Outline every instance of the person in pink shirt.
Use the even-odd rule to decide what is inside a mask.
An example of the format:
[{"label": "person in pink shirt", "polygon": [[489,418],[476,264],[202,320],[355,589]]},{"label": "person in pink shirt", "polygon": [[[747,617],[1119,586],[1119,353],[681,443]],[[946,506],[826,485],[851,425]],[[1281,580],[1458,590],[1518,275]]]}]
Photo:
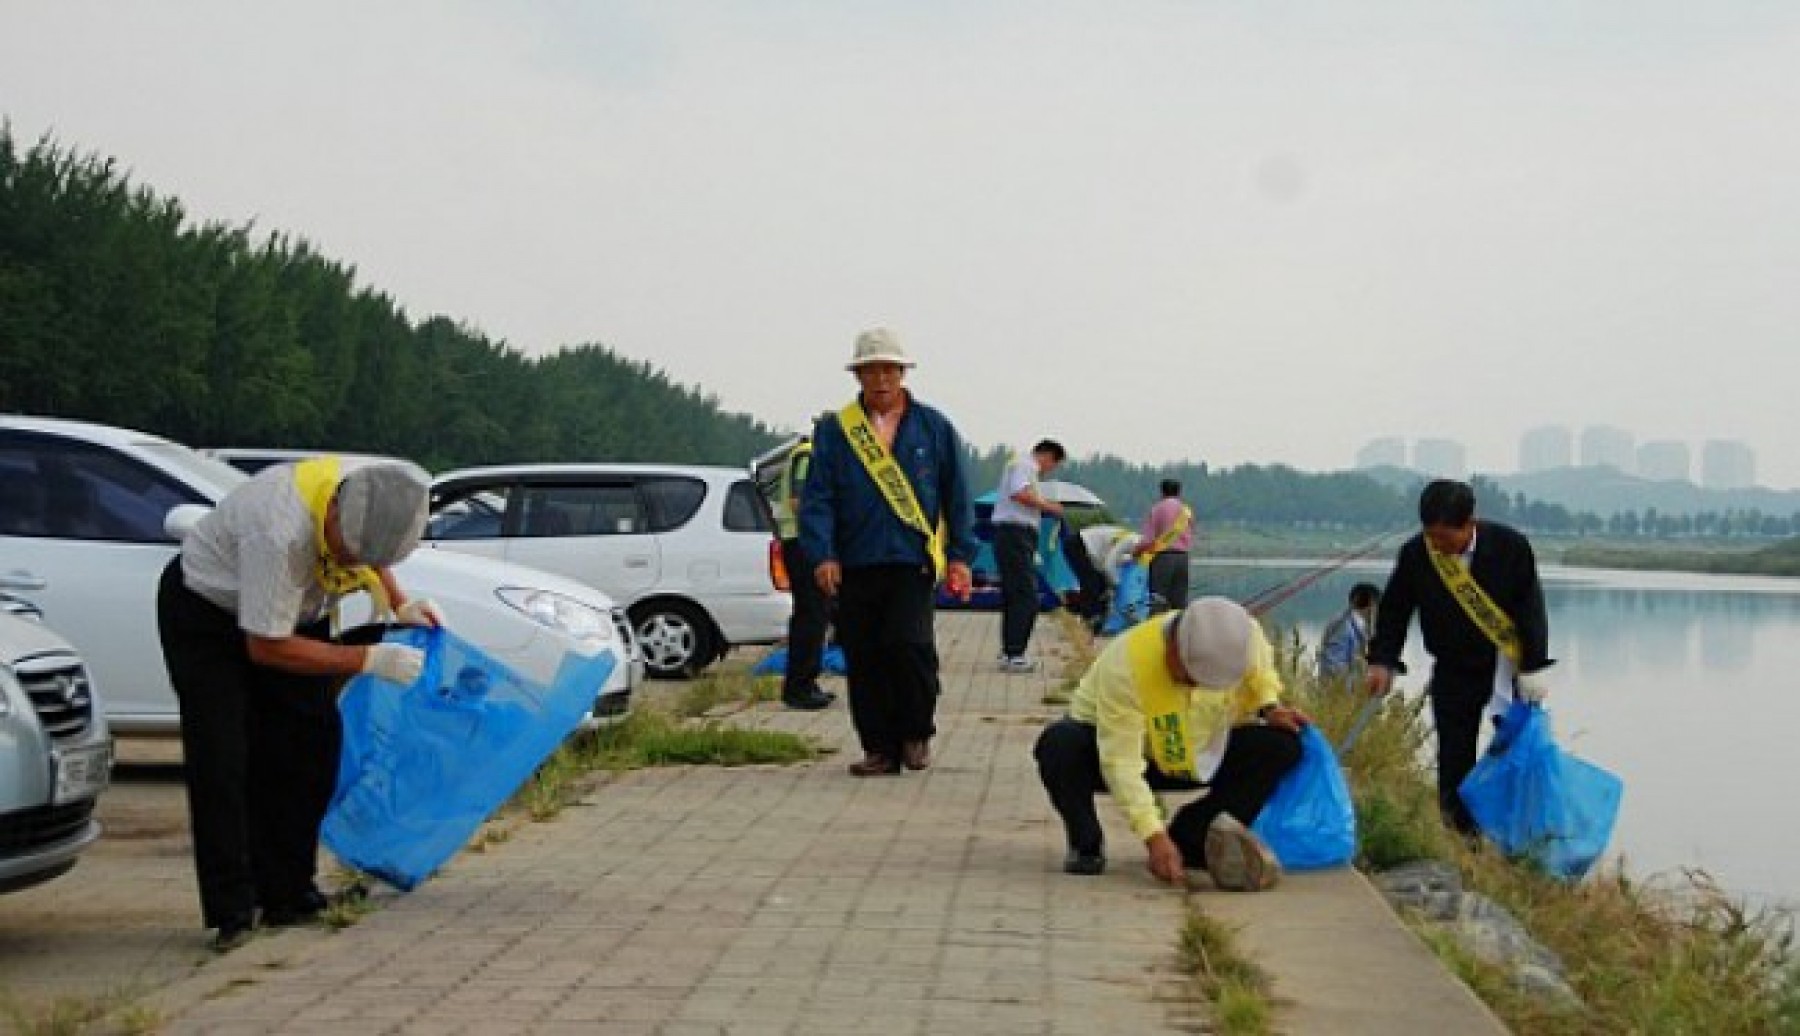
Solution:
[{"label": "person in pink shirt", "polygon": [[1137,556],[1140,563],[1147,564],[1150,594],[1161,598],[1165,608],[1179,610],[1187,604],[1189,592],[1189,555],[1194,533],[1194,516],[1192,510],[1180,499],[1181,485],[1176,479],[1165,479],[1160,484],[1161,499],[1149,510],[1141,529],[1141,546]]}]

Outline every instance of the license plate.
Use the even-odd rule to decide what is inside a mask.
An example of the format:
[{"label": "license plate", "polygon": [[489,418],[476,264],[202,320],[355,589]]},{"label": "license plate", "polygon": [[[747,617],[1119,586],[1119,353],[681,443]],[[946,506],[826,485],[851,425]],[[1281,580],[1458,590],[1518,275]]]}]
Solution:
[{"label": "license plate", "polygon": [[56,750],[55,755],[55,787],[54,804],[60,805],[93,797],[109,785],[112,760],[112,746],[108,743]]}]

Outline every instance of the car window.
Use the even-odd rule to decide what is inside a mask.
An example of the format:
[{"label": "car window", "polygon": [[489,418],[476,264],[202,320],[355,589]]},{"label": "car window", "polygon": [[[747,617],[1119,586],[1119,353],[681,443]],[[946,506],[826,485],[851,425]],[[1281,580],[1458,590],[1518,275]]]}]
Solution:
[{"label": "car window", "polygon": [[200,453],[184,445],[164,440],[146,439],[135,441],[134,446],[138,451],[152,456],[164,470],[173,471],[177,477],[191,486],[212,490],[219,498],[249,479],[248,475],[217,459]]},{"label": "car window", "polygon": [[682,476],[654,476],[643,478],[640,483],[649,512],[652,532],[668,532],[679,528],[691,520],[705,498],[706,484],[700,479]]},{"label": "car window", "polygon": [[727,494],[724,511],[724,526],[728,531],[741,532],[772,532],[772,525],[765,500],[761,497],[752,481],[745,479],[732,484]]},{"label": "car window", "polygon": [[519,503],[520,510],[515,535],[527,537],[625,535],[642,534],[649,531],[636,491],[628,482],[572,486],[528,486],[522,488]]},{"label": "car window", "polygon": [[181,504],[208,504],[203,496],[153,468],[101,446],[30,433],[0,434],[0,497],[9,501],[0,520],[6,534],[54,538],[149,543],[170,542],[162,524],[169,510]]},{"label": "car window", "polygon": [[427,523],[426,538],[437,540],[461,540],[498,538],[503,534],[506,512],[516,489],[511,486],[488,486],[453,492],[442,497],[434,496],[431,516]]},{"label": "car window", "polygon": [[269,467],[286,462],[279,458],[263,456],[229,456],[221,459],[235,469],[247,474],[253,475]]}]

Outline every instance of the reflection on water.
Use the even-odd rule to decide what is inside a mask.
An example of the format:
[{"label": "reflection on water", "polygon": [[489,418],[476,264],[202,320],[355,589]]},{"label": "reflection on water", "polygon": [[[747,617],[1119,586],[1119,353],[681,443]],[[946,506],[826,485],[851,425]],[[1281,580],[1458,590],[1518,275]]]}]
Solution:
[{"label": "reflection on water", "polygon": [[[1702,866],[1740,894],[1800,903],[1800,830],[1784,803],[1791,757],[1800,741],[1800,609],[1800,580],[1544,569],[1553,657],[1551,710],[1559,737],[1567,747],[1623,776],[1627,790],[1615,842],[1633,871],[1644,875]],[[1268,620],[1314,644],[1323,625],[1344,608],[1350,587],[1357,581],[1385,582],[1387,563],[1360,563],[1329,575],[1272,611]],[[1194,591],[1245,600],[1309,569],[1296,563],[1201,563],[1193,570]],[[1407,644],[1408,688],[1421,688],[1430,666],[1415,626]]]}]

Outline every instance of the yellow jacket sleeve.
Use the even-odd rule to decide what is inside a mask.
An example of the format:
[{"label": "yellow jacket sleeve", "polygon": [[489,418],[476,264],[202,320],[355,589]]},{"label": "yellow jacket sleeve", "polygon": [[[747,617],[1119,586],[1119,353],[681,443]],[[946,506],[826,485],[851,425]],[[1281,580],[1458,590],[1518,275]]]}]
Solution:
[{"label": "yellow jacket sleeve", "polygon": [[[1138,838],[1147,839],[1166,827],[1147,778],[1146,713],[1134,678],[1124,636],[1105,648],[1072,696],[1070,716],[1096,726],[1100,767],[1107,786]],[[1244,678],[1223,701],[1212,699],[1225,707],[1195,708],[1193,734],[1202,744],[1211,739],[1220,725],[1250,722],[1261,707],[1278,702],[1283,689],[1272,648],[1259,627],[1253,634],[1251,663]]]},{"label": "yellow jacket sleeve", "polygon": [[1093,703],[1101,770],[1109,791],[1128,818],[1131,828],[1142,840],[1165,828],[1155,798],[1145,776],[1148,764],[1145,755],[1146,719],[1133,683],[1128,654],[1123,650],[1111,650],[1109,646],[1089,673],[1088,700]]}]

